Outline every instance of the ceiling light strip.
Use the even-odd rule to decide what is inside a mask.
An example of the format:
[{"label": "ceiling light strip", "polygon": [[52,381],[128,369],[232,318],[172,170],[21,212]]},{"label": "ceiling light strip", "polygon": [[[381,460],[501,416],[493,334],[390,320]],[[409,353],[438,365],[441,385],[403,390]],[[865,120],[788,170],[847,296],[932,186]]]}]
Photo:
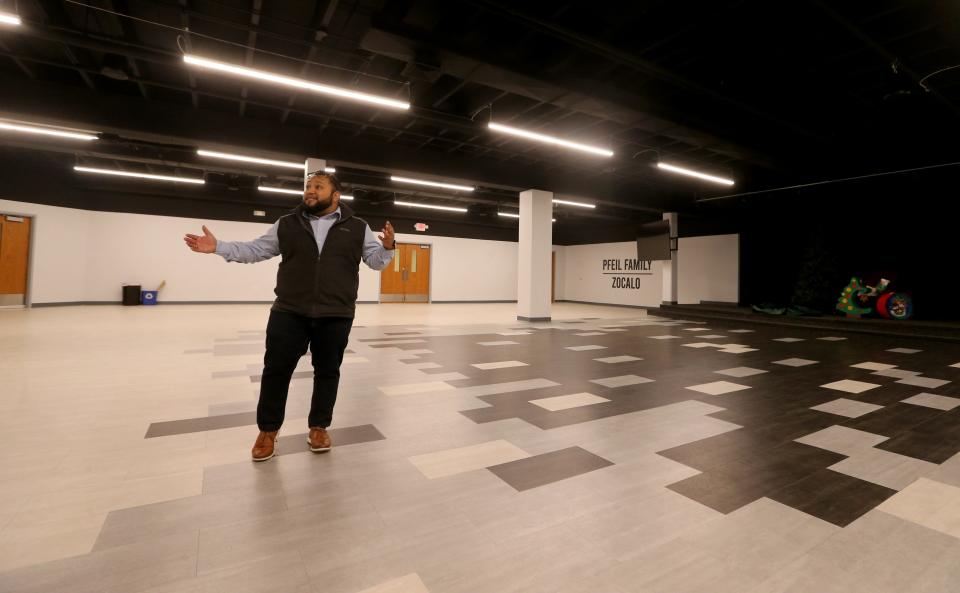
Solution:
[{"label": "ceiling light strip", "polygon": [[[506,212],[498,211],[498,216],[513,218],[518,219],[520,218],[520,215],[515,213],[510,213]],[[556,222],[556,218],[552,218],[551,220],[552,222]]]},{"label": "ceiling light strip", "polygon": [[463,191],[474,191],[475,187],[421,180],[398,176],[391,176],[391,180],[397,182],[421,185]]},{"label": "ceiling light strip", "polygon": [[566,140],[552,136],[529,131],[493,122],[488,123],[489,129],[500,132],[528,139],[564,147],[606,157],[612,157],[614,154],[612,150]]},{"label": "ceiling light strip", "polygon": [[36,134],[85,141],[98,140],[97,136],[89,133],[82,133],[75,131],[69,131],[23,124],[0,121],[0,130],[4,130],[14,132]]},{"label": "ceiling light strip", "polygon": [[399,201],[394,201],[395,205],[405,206],[439,210],[465,213],[469,211],[465,208],[452,207],[418,203]]},{"label": "ceiling light strip", "polygon": [[74,170],[81,172],[101,174],[126,177],[139,178],[161,181],[184,182],[184,183],[203,184],[206,182],[201,178],[188,178],[172,176],[159,175],[131,172],[115,170],[75,166]]},{"label": "ceiling light strip", "polygon": [[731,186],[735,184],[734,180],[709,175],[681,167],[660,162],[659,161],[656,167],[669,171],[721,184]]},{"label": "ceiling light strip", "polygon": [[557,199],[553,199],[552,202],[555,204],[567,205],[585,208],[594,209],[597,207],[592,204],[583,203],[570,201]]},{"label": "ceiling light strip", "polygon": [[289,162],[234,154],[198,149],[197,154],[200,156],[230,160],[281,167],[296,169],[303,169],[303,163]]},{"label": "ceiling light strip", "polygon": [[22,24],[22,21],[18,15],[4,12],[0,12],[0,23],[5,24],[18,26]]},{"label": "ceiling light strip", "polygon": [[269,186],[265,186],[261,185],[257,187],[260,191],[293,195],[302,196],[304,192],[301,190],[295,190]]},{"label": "ceiling light strip", "polygon": [[[260,191],[293,195],[302,196],[304,192],[301,190],[296,190],[262,185],[257,187]],[[340,199],[349,201],[354,199],[354,196],[345,194],[341,194]]]},{"label": "ceiling light strip", "polygon": [[370,94],[346,89],[296,78],[226,63],[187,54],[184,57],[185,64],[227,73],[246,78],[254,79],[290,87],[301,89],[389,108],[405,110],[410,109],[410,103]]}]

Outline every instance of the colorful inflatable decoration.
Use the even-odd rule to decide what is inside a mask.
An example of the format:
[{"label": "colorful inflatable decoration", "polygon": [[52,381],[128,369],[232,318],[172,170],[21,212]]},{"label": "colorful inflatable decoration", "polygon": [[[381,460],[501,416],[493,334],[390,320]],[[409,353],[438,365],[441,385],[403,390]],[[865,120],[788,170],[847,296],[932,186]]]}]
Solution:
[{"label": "colorful inflatable decoration", "polygon": [[882,317],[887,319],[902,320],[910,318],[913,312],[912,300],[910,296],[904,293],[888,291],[889,283],[888,279],[880,279],[876,286],[868,286],[858,277],[853,277],[844,289],[837,303],[836,308],[847,316],[857,318],[871,313],[875,310]]}]

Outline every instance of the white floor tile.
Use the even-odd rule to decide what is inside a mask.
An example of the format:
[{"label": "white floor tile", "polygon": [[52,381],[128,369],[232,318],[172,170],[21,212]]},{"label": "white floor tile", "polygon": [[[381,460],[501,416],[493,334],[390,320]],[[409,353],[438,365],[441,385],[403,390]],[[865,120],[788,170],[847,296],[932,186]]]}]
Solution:
[{"label": "white floor tile", "polygon": [[806,366],[818,363],[818,361],[811,360],[799,358],[789,358],[773,362],[776,364],[793,367],[799,367]]},{"label": "white floor tile", "polygon": [[881,386],[876,384],[844,379],[826,384],[820,386],[823,388],[830,389],[849,393],[858,394]]},{"label": "white floor tile", "polygon": [[879,371],[892,369],[896,367],[896,365],[887,364],[883,363],[871,362],[865,362],[856,364],[850,366],[856,368],[867,370],[875,371]]},{"label": "white floor tile", "polygon": [[470,366],[472,366],[482,370],[489,370],[507,368],[527,366],[527,363],[514,360],[507,361],[494,362],[482,363],[475,363]]},{"label": "white floor tile", "polygon": [[473,445],[451,449],[410,457],[410,462],[428,478],[433,479],[459,474],[529,457],[528,453],[507,440],[502,439]]},{"label": "white floor tile", "polygon": [[919,376],[900,378],[896,383],[925,388],[930,389],[935,389],[951,383],[951,381],[929,377]]},{"label": "white floor tile", "polygon": [[935,530],[960,538],[960,488],[925,478],[921,478],[881,504],[876,509]]},{"label": "white floor tile", "polygon": [[601,358],[595,358],[594,360],[596,361],[610,364],[627,362],[643,360],[642,358],[626,355],[620,355],[622,356],[617,356]]},{"label": "white floor tile", "polygon": [[613,388],[653,382],[655,380],[635,375],[623,375],[621,376],[610,377],[590,380],[590,382],[598,384],[609,388]]},{"label": "white floor tile", "polygon": [[725,381],[718,381],[709,383],[686,387],[686,389],[692,390],[711,395],[719,395],[749,389],[751,388],[748,386]]},{"label": "white floor tile", "polygon": [[842,398],[819,405],[811,407],[811,409],[849,418],[855,418],[883,408],[883,406]]},{"label": "white floor tile", "polygon": [[395,396],[434,392],[454,390],[454,387],[442,381],[431,381],[429,382],[414,383],[382,386],[379,387],[380,391],[389,396]]},{"label": "white floor tile", "polygon": [[716,371],[716,373],[737,378],[751,376],[766,373],[769,371],[747,367],[735,367],[733,368]]},{"label": "white floor tile", "polygon": [[944,396],[927,393],[921,393],[901,401],[905,403],[948,411],[960,406],[960,398]]},{"label": "white floor tile", "polygon": [[578,346],[569,346],[564,349],[575,351],[586,351],[593,350],[606,349],[606,346],[596,345],[582,345]]},{"label": "white floor tile", "polygon": [[922,374],[919,372],[896,368],[891,368],[878,371],[872,373],[873,375],[897,378],[906,378],[916,376]]},{"label": "white floor tile", "polygon": [[530,403],[551,411],[557,411],[597,404],[610,401],[608,399],[585,392],[581,393],[530,400]]}]

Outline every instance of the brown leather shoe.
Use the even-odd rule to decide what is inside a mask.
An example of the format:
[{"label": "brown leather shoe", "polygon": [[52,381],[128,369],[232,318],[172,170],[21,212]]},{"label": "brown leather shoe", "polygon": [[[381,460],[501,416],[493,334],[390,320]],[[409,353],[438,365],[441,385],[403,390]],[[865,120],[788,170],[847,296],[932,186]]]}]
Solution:
[{"label": "brown leather shoe", "polygon": [[322,427],[311,427],[307,441],[308,441],[311,451],[318,453],[326,452],[330,450],[332,446],[332,442],[326,429]]},{"label": "brown leather shoe", "polygon": [[269,432],[261,431],[258,436],[252,451],[252,460],[256,462],[265,461],[271,459],[275,454],[275,444],[277,439],[278,431]]}]

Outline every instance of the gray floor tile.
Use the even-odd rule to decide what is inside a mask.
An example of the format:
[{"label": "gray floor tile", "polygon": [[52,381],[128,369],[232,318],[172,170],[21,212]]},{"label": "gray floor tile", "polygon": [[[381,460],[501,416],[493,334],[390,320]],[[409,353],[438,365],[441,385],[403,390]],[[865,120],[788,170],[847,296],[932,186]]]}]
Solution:
[{"label": "gray floor tile", "polygon": [[590,382],[598,384],[606,387],[613,388],[626,386],[653,382],[654,380],[634,375],[623,375],[621,376],[610,377],[590,380]]},{"label": "gray floor tile", "polygon": [[883,406],[841,398],[817,406],[813,406],[811,409],[836,415],[854,418],[870,413],[883,408]]},{"label": "gray floor tile", "polygon": [[952,381],[921,376],[913,376],[911,377],[906,377],[898,380],[897,383],[913,386],[921,387],[929,389],[935,389],[951,383]]},{"label": "gray floor tile", "polygon": [[496,475],[520,492],[542,486],[612,465],[612,463],[579,447],[571,447],[562,450],[530,457],[523,459],[489,467],[488,470]]},{"label": "gray floor tile", "polygon": [[906,403],[948,411],[960,406],[960,398],[943,396],[934,394],[922,393],[900,401]]}]

